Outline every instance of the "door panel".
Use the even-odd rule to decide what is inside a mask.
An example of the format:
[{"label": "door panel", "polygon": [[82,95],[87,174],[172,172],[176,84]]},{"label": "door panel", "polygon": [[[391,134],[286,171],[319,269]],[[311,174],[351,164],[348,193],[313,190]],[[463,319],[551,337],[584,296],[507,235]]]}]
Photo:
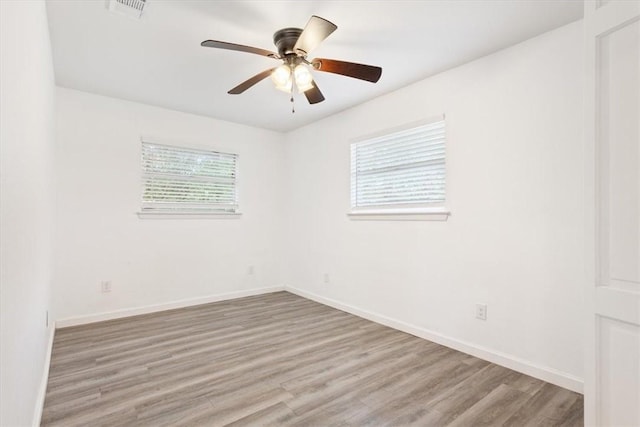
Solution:
[{"label": "door panel", "polygon": [[639,172],[640,146],[639,129],[640,57],[640,21],[634,21],[598,37],[597,59],[599,70],[599,93],[598,136],[600,176],[600,239],[602,243],[600,247],[600,285],[638,290],[640,279],[640,187]]},{"label": "door panel", "polygon": [[[600,425],[607,426],[640,426],[640,384],[638,380],[640,376],[640,326],[634,325],[603,317],[599,317],[600,365]],[[628,383],[628,387],[620,387],[620,384]],[[628,380],[635,377],[635,381]]]}]

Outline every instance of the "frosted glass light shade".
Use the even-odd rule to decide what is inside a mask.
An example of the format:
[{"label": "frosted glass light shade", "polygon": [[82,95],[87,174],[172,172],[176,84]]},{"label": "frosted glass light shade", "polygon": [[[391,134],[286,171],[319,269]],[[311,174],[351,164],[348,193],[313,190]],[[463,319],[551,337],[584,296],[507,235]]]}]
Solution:
[{"label": "frosted glass light shade", "polygon": [[313,78],[307,66],[303,64],[298,64],[294,70],[294,74],[295,82],[299,92],[301,93],[313,88]]},{"label": "frosted glass light shade", "polygon": [[271,77],[277,89],[290,93],[292,89],[292,74],[290,66],[286,64],[283,64],[278,67],[272,72]]}]

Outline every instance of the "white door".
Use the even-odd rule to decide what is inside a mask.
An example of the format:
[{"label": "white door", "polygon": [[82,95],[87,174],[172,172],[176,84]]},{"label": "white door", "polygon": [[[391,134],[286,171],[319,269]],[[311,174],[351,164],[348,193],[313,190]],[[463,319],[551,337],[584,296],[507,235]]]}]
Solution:
[{"label": "white door", "polygon": [[585,29],[586,79],[585,103],[586,177],[587,247],[588,285],[586,295],[588,318],[585,381],[585,424],[589,426],[640,426],[640,0],[600,0],[585,2]]}]

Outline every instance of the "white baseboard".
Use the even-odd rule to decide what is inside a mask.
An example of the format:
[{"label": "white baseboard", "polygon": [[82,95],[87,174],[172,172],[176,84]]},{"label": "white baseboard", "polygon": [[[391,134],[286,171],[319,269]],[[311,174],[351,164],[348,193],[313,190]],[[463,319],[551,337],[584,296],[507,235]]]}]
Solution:
[{"label": "white baseboard", "polygon": [[448,347],[513,370],[579,393],[583,393],[583,380],[571,375],[552,368],[541,366],[526,360],[453,338],[382,315],[347,304],[290,286],[285,286],[285,290],[295,294],[372,321],[410,334]]},{"label": "white baseboard", "polygon": [[39,387],[34,410],[33,423],[33,427],[38,427],[41,425],[41,421],[44,405],[48,381],[52,352],[52,350],[56,325],[55,320],[49,329],[48,339],[41,382]]},{"label": "white baseboard", "polygon": [[57,320],[55,323],[57,328],[63,328],[116,319],[174,309],[239,298],[281,291],[285,290],[285,286],[275,286],[273,287],[268,287],[245,290],[194,298],[186,299],[159,304],[123,309],[95,314],[73,317]]}]

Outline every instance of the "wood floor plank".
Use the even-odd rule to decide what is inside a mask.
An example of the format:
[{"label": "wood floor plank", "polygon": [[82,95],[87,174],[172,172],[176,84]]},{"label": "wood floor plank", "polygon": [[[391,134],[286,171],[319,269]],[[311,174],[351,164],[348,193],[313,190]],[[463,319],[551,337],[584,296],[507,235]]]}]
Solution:
[{"label": "wood floor plank", "polygon": [[450,423],[460,415],[483,399],[500,385],[517,381],[522,374],[517,373],[511,370],[492,364],[488,364],[472,375],[465,378],[457,384],[442,392],[428,400],[424,405],[436,414],[442,414],[439,420],[444,423]]},{"label": "wood floor plank", "polygon": [[235,427],[269,426],[283,425],[289,420],[295,419],[295,415],[287,405],[281,402],[279,402],[274,405],[255,412],[228,424],[226,426]]},{"label": "wood floor plank", "polygon": [[274,293],[56,330],[42,422],[43,426],[245,426],[278,425],[292,426],[473,425],[582,425],[582,396],[527,376],[433,343],[322,305],[286,292]]},{"label": "wood floor plank", "polygon": [[529,426],[555,424],[560,425],[571,418],[575,417],[575,412],[582,413],[582,400],[581,396],[571,392],[549,384],[544,384],[533,396],[527,399],[526,403],[507,420],[505,424],[512,426]]},{"label": "wood floor plank", "polygon": [[477,426],[488,426],[503,425],[510,416],[524,405],[528,396],[524,393],[503,384],[501,384],[484,398],[463,413],[448,425],[452,427]]},{"label": "wood floor plank", "polygon": [[553,420],[555,423],[555,425],[561,425],[567,427],[578,427],[584,424],[583,418],[584,410],[584,404],[583,400],[581,396],[577,396],[573,404],[565,412],[563,417],[559,420]]}]

